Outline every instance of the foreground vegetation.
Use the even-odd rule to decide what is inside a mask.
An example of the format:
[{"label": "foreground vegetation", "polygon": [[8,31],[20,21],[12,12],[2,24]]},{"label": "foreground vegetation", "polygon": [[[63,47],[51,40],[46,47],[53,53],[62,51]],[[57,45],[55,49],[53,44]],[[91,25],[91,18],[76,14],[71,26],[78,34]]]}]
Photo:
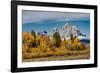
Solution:
[{"label": "foreground vegetation", "polygon": [[67,39],[61,40],[60,34],[59,36],[59,33],[55,32],[52,37],[45,35],[37,34],[33,31],[31,32],[23,32],[22,35],[22,58],[23,62],[30,61],[45,61],[49,60],[47,61],[54,60],[65,60],[70,59],[68,60],[75,59],[88,59],[90,56],[90,49],[89,45],[82,44],[79,40],[78,38],[72,36],[72,35],[71,33],[70,39],[66,40]]}]

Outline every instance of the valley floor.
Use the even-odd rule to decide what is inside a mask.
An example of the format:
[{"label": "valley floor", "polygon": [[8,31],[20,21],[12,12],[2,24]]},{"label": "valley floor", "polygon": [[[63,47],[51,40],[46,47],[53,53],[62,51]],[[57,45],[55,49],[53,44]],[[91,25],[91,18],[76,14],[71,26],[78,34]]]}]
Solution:
[{"label": "valley floor", "polygon": [[73,55],[67,56],[69,55],[60,56],[56,56],[44,57],[37,58],[31,59],[23,59],[23,62],[33,62],[46,61],[56,61],[69,60],[78,60],[89,59],[90,58],[90,54],[82,54],[84,55],[80,54],[82,55]]}]

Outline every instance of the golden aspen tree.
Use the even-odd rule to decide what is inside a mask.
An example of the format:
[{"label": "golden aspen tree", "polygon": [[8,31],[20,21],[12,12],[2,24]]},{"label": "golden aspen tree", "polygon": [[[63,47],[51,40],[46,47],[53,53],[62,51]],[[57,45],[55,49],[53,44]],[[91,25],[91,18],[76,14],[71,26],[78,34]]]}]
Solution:
[{"label": "golden aspen tree", "polygon": [[66,40],[62,41],[61,42],[61,49],[66,49],[66,48],[67,43]]}]

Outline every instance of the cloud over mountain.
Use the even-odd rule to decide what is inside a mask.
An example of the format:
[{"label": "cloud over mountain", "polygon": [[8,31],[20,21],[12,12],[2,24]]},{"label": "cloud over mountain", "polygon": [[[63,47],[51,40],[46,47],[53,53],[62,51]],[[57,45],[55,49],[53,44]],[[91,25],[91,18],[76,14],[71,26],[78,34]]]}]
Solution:
[{"label": "cloud over mountain", "polygon": [[65,21],[78,20],[89,20],[90,16],[89,13],[77,13],[73,12],[75,13],[71,12],[53,12],[55,11],[50,12],[44,11],[38,11],[28,10],[24,10],[22,11],[23,21],[22,19],[23,23],[39,22],[42,22],[48,20],[52,20],[61,21]]}]

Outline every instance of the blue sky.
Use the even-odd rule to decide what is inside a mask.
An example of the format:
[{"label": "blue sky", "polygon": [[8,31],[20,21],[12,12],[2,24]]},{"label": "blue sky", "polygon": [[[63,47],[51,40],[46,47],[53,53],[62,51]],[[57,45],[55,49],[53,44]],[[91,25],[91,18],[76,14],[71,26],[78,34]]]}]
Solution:
[{"label": "blue sky", "polygon": [[37,32],[44,31],[44,30],[48,32],[52,31],[54,28],[59,28],[63,27],[66,22],[70,22],[71,24],[75,25],[80,29],[82,33],[86,34],[88,37],[90,33],[90,14],[88,13],[78,13],[72,12],[74,13],[70,12],[54,12],[40,11],[36,11],[30,10],[32,11],[28,10],[23,10],[22,13],[22,21],[23,25],[22,26],[22,30],[28,32],[26,31],[30,32],[31,30],[35,30]]}]

